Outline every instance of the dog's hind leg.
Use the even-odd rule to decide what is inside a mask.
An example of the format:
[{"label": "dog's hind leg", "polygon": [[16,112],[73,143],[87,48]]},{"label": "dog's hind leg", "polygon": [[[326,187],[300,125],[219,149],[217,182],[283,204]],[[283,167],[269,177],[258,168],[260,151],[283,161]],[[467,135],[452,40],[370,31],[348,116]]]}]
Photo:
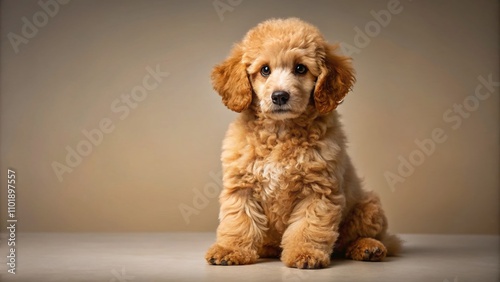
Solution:
[{"label": "dog's hind leg", "polygon": [[356,260],[373,261],[379,261],[383,259],[388,255],[393,255],[398,252],[401,246],[401,241],[395,236],[387,233],[388,224],[379,199],[373,192],[365,192],[362,200],[353,207],[344,219],[339,229],[340,236],[335,248],[337,252],[345,253],[346,257]]}]

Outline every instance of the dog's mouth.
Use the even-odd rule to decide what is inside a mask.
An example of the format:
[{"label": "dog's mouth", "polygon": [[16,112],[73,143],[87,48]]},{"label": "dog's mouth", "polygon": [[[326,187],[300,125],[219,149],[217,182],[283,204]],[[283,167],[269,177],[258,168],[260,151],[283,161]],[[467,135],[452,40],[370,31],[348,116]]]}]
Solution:
[{"label": "dog's mouth", "polygon": [[292,110],[288,109],[275,109],[271,111],[273,114],[277,114],[292,113]]},{"label": "dog's mouth", "polygon": [[268,117],[278,120],[282,120],[294,118],[297,116],[296,112],[290,109],[284,108],[276,108],[269,111],[268,112]]}]

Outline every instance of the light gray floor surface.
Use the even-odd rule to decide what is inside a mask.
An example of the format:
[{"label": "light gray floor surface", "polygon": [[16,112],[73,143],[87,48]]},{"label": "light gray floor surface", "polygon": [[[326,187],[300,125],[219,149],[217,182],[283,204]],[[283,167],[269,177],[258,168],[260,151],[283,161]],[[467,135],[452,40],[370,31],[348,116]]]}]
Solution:
[{"label": "light gray floor surface", "polygon": [[462,282],[471,281],[476,282],[499,281],[499,236],[445,235],[400,235],[406,242],[403,253],[399,256],[390,258],[383,262],[361,262],[334,258],[329,268],[318,270],[300,270],[287,268],[278,260],[260,260],[257,264],[242,266],[210,266],[204,260],[204,253],[215,238],[214,233],[121,233],[117,234],[99,233],[20,233],[16,239],[16,274],[7,273],[7,259],[8,251],[6,242],[7,234],[2,234],[0,265],[1,281],[103,281],[107,282],[172,281],[361,281],[405,282],[410,281]]}]

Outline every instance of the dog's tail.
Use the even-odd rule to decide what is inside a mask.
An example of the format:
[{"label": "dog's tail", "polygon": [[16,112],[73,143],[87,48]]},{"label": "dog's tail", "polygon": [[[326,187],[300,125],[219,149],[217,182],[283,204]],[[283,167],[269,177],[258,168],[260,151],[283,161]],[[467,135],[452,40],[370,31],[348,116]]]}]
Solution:
[{"label": "dog's tail", "polygon": [[384,244],[387,250],[387,255],[389,256],[393,256],[397,255],[401,252],[402,248],[403,241],[396,235],[388,233],[386,233],[381,239],[380,241]]}]

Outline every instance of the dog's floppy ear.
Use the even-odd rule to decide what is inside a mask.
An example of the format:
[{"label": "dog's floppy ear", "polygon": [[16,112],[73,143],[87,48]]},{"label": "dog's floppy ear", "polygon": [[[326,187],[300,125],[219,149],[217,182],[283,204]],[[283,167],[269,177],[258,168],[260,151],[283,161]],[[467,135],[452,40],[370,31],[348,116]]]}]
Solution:
[{"label": "dog's floppy ear", "polygon": [[346,95],[351,89],[355,81],[354,71],[351,64],[351,59],[348,57],[341,56],[334,53],[337,46],[332,46],[325,44],[325,55],[320,64],[320,73],[317,79],[314,91],[314,99],[315,105],[318,111],[323,114],[333,111],[343,100]]},{"label": "dog's floppy ear", "polygon": [[243,51],[240,45],[236,45],[232,51],[231,55],[222,63],[214,67],[211,77],[214,90],[217,91],[222,98],[223,103],[230,109],[236,112],[240,112],[248,108],[251,103],[252,97],[252,88],[247,74],[246,67],[242,62]]}]

